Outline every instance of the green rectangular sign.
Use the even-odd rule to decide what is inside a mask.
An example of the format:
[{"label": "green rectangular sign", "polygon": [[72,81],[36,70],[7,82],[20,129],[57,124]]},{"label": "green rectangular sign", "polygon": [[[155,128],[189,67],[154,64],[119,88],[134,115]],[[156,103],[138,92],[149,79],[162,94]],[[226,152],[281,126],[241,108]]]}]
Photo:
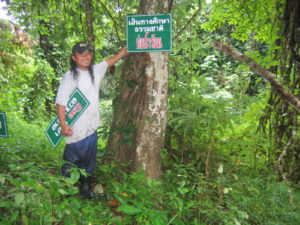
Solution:
[{"label": "green rectangular sign", "polygon": [[[72,126],[82,114],[90,104],[88,100],[86,98],[78,88],[76,88],[71,95],[68,102],[66,109],[66,121],[69,126]],[[45,131],[46,134],[49,140],[53,146],[55,148],[59,143],[62,139],[63,137],[61,133],[61,127],[60,127],[58,118],[57,115]]]},{"label": "green rectangular sign", "polygon": [[151,52],[172,51],[172,14],[157,14],[155,15],[131,15],[127,16],[126,20],[127,28],[127,44],[128,52]]},{"label": "green rectangular sign", "polygon": [[4,112],[0,112],[0,137],[8,137],[8,130],[7,125],[6,116]]}]

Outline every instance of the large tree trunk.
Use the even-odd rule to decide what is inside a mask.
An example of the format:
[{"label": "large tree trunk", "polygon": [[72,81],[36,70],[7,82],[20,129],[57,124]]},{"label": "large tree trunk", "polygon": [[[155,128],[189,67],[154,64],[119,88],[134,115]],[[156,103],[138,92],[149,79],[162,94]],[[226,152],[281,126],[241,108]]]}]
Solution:
[{"label": "large tree trunk", "polygon": [[[168,79],[168,69],[167,65],[168,59],[168,53],[155,52],[149,53],[131,53],[125,60],[124,66],[122,71],[120,89],[119,95],[116,100],[111,134],[108,143],[108,147],[110,151],[114,151],[114,155],[120,164],[128,164],[127,168],[129,172],[142,169],[147,177],[154,179],[158,179],[161,174],[161,166],[160,151],[163,147],[163,143],[167,117],[167,101]],[[138,14],[154,14],[167,12],[168,6],[168,0],[141,0]]]}]

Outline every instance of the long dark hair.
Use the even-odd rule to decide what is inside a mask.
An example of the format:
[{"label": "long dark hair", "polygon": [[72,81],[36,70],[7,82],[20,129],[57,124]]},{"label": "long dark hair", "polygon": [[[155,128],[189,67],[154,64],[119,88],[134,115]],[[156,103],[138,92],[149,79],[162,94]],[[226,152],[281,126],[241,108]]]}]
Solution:
[{"label": "long dark hair", "polygon": [[[76,82],[77,81],[79,73],[78,75],[78,72],[76,62],[72,59],[72,55],[70,58],[70,70],[73,76],[73,78]],[[90,76],[93,84],[94,84],[94,81],[93,66],[91,65],[90,64],[88,68]]]}]

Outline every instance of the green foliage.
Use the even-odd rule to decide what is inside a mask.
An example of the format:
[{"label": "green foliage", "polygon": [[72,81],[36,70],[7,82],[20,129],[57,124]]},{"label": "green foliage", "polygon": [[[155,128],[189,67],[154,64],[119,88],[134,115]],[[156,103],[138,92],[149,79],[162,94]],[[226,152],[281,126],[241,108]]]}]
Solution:
[{"label": "green foliage", "polygon": [[[33,161],[36,163],[43,163],[44,165],[49,164],[49,167],[56,167],[61,160],[58,154],[62,152],[63,145],[60,145],[55,151],[52,147],[44,133],[45,128],[48,126],[48,121],[42,121],[33,123],[32,120],[30,123],[21,119],[20,115],[17,113],[6,113],[8,129],[8,138],[0,138],[0,149],[9,155],[4,154],[1,156],[3,161],[3,168],[8,167],[10,163],[14,163],[14,159],[19,160],[19,159]],[[46,158],[53,159],[48,161],[43,160]]]},{"label": "green foliage", "polygon": [[169,209],[173,209],[177,212],[176,217],[181,220],[185,224],[274,224],[297,224],[300,220],[298,213],[299,209],[299,204],[293,206],[289,201],[290,197],[294,200],[299,199],[299,193],[297,189],[290,188],[288,183],[282,182],[278,182],[276,176],[272,175],[268,169],[254,170],[250,166],[234,165],[227,163],[226,165],[221,164],[215,168],[217,174],[213,181],[207,181],[202,173],[192,164],[181,165],[177,164],[167,170],[163,179],[166,186],[164,191],[167,196],[166,207]]},{"label": "green foliage", "polygon": [[207,31],[223,35],[217,39],[221,42],[228,42],[238,48],[242,49],[242,52],[252,58],[258,63],[268,69],[281,64],[278,55],[281,50],[279,42],[283,35],[283,26],[285,1],[283,0],[258,1],[246,2],[236,0],[232,1],[213,1],[211,5],[207,8],[207,17],[201,27]]},{"label": "green foliage", "polygon": [[238,175],[237,181],[230,185],[232,189],[228,194],[228,204],[230,208],[238,208],[248,215],[248,224],[295,224],[299,223],[300,219],[298,211],[299,209],[299,205],[295,205],[291,202],[298,198],[297,194],[294,192],[295,190],[289,187],[290,183],[282,182],[278,183],[275,177],[266,171],[261,170],[250,173],[250,171],[242,177]]},{"label": "green foliage", "polygon": [[208,30],[213,31],[219,28],[226,23],[233,28],[231,34],[233,38],[243,41],[246,41],[253,38],[258,41],[265,42],[271,44],[275,43],[276,39],[278,38],[279,32],[280,27],[279,26],[281,17],[280,12],[282,12],[277,10],[285,1],[271,0],[266,2],[262,0],[258,1],[252,1],[246,3],[242,1],[235,0],[233,1],[213,1],[211,14],[209,15],[209,19],[202,27]]},{"label": "green foliage", "polygon": [[[256,128],[264,103],[265,96],[264,95],[251,98],[243,94],[248,88],[247,83],[250,75],[253,75],[240,66],[234,69],[235,63],[228,62],[222,65],[223,58],[216,54],[204,57],[199,52],[199,58],[191,63],[197,65],[195,68],[187,65],[174,71],[175,75],[170,77],[169,117],[168,126],[169,148],[173,149],[173,153],[184,162],[188,162],[196,159],[199,168],[206,168],[206,172],[209,172],[209,168],[228,156],[236,157],[240,160],[245,158],[253,164],[256,160],[256,155],[268,148],[265,135],[256,134]],[[182,51],[177,55],[171,56],[176,63],[178,58],[185,63],[186,62],[180,58],[187,57],[189,53],[188,48],[182,47]],[[199,74],[197,68],[201,68],[201,74]],[[241,78],[236,75],[241,73]],[[258,120],[253,120],[254,116]]]},{"label": "green foliage", "polygon": [[[52,44],[60,46],[60,49],[67,47],[66,49],[70,49],[73,44],[78,41],[87,40],[87,31],[85,5],[84,1],[78,0],[70,2],[60,1],[47,1],[31,0],[24,2],[25,1],[13,0],[8,6],[9,11],[19,20],[20,25],[24,26],[31,35],[36,38],[41,34],[46,35],[52,43]],[[101,58],[108,53],[111,54],[111,50],[113,47],[114,51],[125,44],[125,23],[124,23],[126,15],[136,13],[138,5],[138,1],[114,1],[100,0],[98,1],[92,1],[93,7],[93,18],[94,22],[93,26],[95,39],[96,53],[96,58]]]},{"label": "green foliage", "polygon": [[[112,207],[103,199],[87,201],[78,196],[78,178],[83,171],[74,169],[69,180],[57,174],[62,162],[62,144],[54,151],[44,135],[44,128],[48,125],[49,117],[45,112],[52,110],[54,94],[60,77],[67,69],[69,50],[73,43],[86,38],[85,13],[82,1],[11,1],[10,9],[36,41],[39,35],[46,35],[51,46],[47,54],[37,46],[27,48],[14,35],[7,23],[0,23],[0,111],[7,112],[9,138],[0,138],[0,224],[7,224],[155,224],[159,225],[214,224],[235,225],[246,224],[299,224],[300,196],[299,188],[290,183],[280,181],[272,167],[278,154],[272,147],[272,140],[265,134],[256,131],[268,103],[269,91],[268,87],[257,74],[253,74],[249,69],[211,47],[210,43],[214,41],[229,41],[249,56],[268,68],[279,64],[274,55],[279,48],[275,44],[281,33],[282,1],[213,1],[212,5],[198,13],[199,8],[207,6],[199,1],[177,1],[173,4],[174,34],[173,51],[170,55],[169,104],[169,117],[165,148],[161,152],[163,171],[160,182],[148,181],[141,172],[130,175],[118,170],[113,162],[108,165],[103,153],[111,122],[112,108],[111,98],[115,96],[116,78],[108,77],[104,81],[100,95],[102,99],[100,107],[103,126],[98,130],[101,151],[94,177],[97,184],[101,183],[109,200],[117,200],[118,205]],[[102,1],[94,1],[94,26],[96,38],[96,59],[108,55],[122,45],[125,38],[125,16],[137,12],[138,1]],[[126,144],[131,145],[132,126],[120,130],[124,135]],[[136,85],[126,80],[129,86]],[[194,19],[189,21],[196,12]],[[116,76],[122,71],[118,70]]]},{"label": "green foliage", "polygon": [[127,175],[123,173],[121,182],[114,182],[111,184],[114,197],[120,202],[121,206],[117,210],[125,215],[124,221],[123,219],[121,223],[116,224],[130,224],[134,223],[141,224],[162,225],[168,223],[168,218],[166,209],[163,208],[164,203],[163,200],[163,193],[160,184],[145,178],[142,173],[137,174]]},{"label": "green foliage", "polygon": [[[38,124],[29,124],[23,121],[15,114],[9,113],[7,116],[8,120],[9,138],[0,138],[0,148],[2,153],[0,156],[0,193],[1,195],[0,208],[1,215],[0,224],[52,224],[58,222],[62,222],[65,224],[88,224],[90,221],[93,225],[98,219],[98,215],[107,213],[107,207],[103,211],[103,207],[96,204],[92,205],[87,202],[81,200],[77,195],[78,191],[77,182],[82,171],[75,169],[71,172],[71,178],[68,179],[61,176],[58,171],[63,162],[62,159],[62,144],[54,150],[49,143],[44,133],[44,129],[47,124],[41,122]],[[83,218],[79,222],[79,218]]]},{"label": "green foliage", "polygon": [[[46,115],[46,110],[40,110],[46,107],[46,102],[52,100],[54,95],[52,89],[51,83],[54,77],[53,70],[47,61],[35,56],[33,50],[18,43],[18,39],[12,35],[11,31],[12,27],[4,22],[0,24],[5,28],[0,31],[0,35],[2,36],[0,46],[1,55],[0,62],[0,72],[1,76],[0,81],[0,107],[1,111],[11,112],[15,111],[16,112],[24,113],[24,115],[28,120],[38,116]],[[53,106],[48,105],[50,112]]]},{"label": "green foliage", "polygon": [[114,163],[103,164],[103,158],[98,158],[98,164],[94,176],[97,183],[101,183],[108,198],[118,200],[118,205],[111,208],[105,199],[85,200],[79,197],[77,182],[81,171],[74,168],[70,179],[62,177],[58,172],[62,162],[61,158],[62,152],[61,148],[54,150],[47,142],[46,137],[41,137],[44,125],[27,124],[18,117],[8,113],[9,137],[0,139],[0,148],[2,153],[0,157],[0,193],[2,197],[0,201],[1,224],[51,224],[55,223],[72,224],[155,224],[159,225],[170,224],[206,224],[290,224],[299,224],[299,206],[300,193],[298,189],[291,187],[289,183],[278,181],[276,176],[272,175],[272,171],[264,167],[256,168],[249,164],[233,162],[220,163],[212,168],[214,176],[208,181],[195,159],[185,164],[180,163],[180,159],[174,163],[168,164],[170,156],[166,151],[162,153],[164,164],[169,166],[164,171],[160,182],[151,181],[145,178],[141,172],[129,175],[117,169]]},{"label": "green foliage", "polygon": [[[256,129],[266,103],[265,85],[259,76],[249,71],[249,69],[212,48],[209,43],[213,41],[228,40],[234,43],[241,48],[247,50],[251,48],[252,42],[242,43],[227,36],[230,29],[220,28],[217,33],[212,34],[200,29],[202,21],[207,21],[206,13],[202,13],[197,20],[193,20],[186,30],[180,37],[178,41],[174,43],[174,52],[170,57],[169,102],[169,108],[167,138],[166,149],[171,152],[170,161],[166,161],[166,168],[174,162],[183,164],[190,162],[208,176],[215,174],[213,168],[223,161],[240,161],[249,163],[254,166],[262,165],[269,160],[273,160],[270,154],[270,141],[265,134],[257,133]],[[263,52],[264,45],[259,50]],[[207,24],[214,19],[210,18]],[[215,14],[208,14],[212,17]]]},{"label": "green foliage", "polygon": [[[74,179],[66,179],[59,175],[52,175],[50,172],[38,167],[31,162],[14,164],[12,162],[7,169],[5,174],[1,174],[2,182],[1,194],[2,198],[1,203],[2,215],[6,215],[1,222],[4,224],[10,224],[19,221],[27,221],[27,224],[49,224],[57,219],[61,220],[69,217],[68,214],[75,216],[79,214],[78,212],[80,204],[76,198],[72,197],[62,200],[61,201],[61,196],[77,194],[78,190],[74,185]],[[4,186],[11,188],[5,190]]]}]

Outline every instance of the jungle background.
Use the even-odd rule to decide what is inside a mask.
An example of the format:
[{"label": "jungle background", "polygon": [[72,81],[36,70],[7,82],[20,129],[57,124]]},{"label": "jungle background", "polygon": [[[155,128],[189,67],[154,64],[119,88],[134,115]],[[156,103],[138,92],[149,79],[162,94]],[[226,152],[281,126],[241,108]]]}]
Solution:
[{"label": "jungle background", "polygon": [[[299,97],[300,51],[300,3],[296,0],[262,0],[250,1],[228,0],[207,2],[202,0],[169,0],[167,11],[173,15],[173,49],[169,56],[168,118],[163,147],[160,151],[162,166],[160,180],[147,179],[141,171],[128,173],[121,170],[107,148],[115,99],[118,94],[118,87],[124,80],[120,79],[122,62],[109,72],[101,84],[100,97],[100,108],[102,124],[98,131],[99,139],[99,150],[93,186],[104,190],[98,190],[98,195],[104,192],[106,197],[93,200],[83,200],[78,194],[77,182],[81,171],[74,169],[70,180],[59,175],[59,169],[62,164],[63,142],[54,150],[43,132],[55,115],[54,99],[61,77],[69,68],[70,49],[74,43],[85,39],[94,44],[96,62],[115,53],[126,44],[126,15],[135,14],[141,4],[154,4],[157,0],[126,1],[122,0],[76,0],[72,1],[58,0],[6,0],[7,9],[13,17],[13,21],[0,20],[0,111],[6,113],[9,137],[0,139],[0,224],[149,224],[153,225],[220,224],[270,224],[300,225],[300,183],[299,115],[299,108],[292,105],[258,73],[252,72],[248,66],[215,48],[213,43],[221,43],[235,49],[273,74],[294,96]],[[132,127],[123,127],[126,142],[130,144]],[[93,35],[89,34],[88,24],[93,24]]]}]

